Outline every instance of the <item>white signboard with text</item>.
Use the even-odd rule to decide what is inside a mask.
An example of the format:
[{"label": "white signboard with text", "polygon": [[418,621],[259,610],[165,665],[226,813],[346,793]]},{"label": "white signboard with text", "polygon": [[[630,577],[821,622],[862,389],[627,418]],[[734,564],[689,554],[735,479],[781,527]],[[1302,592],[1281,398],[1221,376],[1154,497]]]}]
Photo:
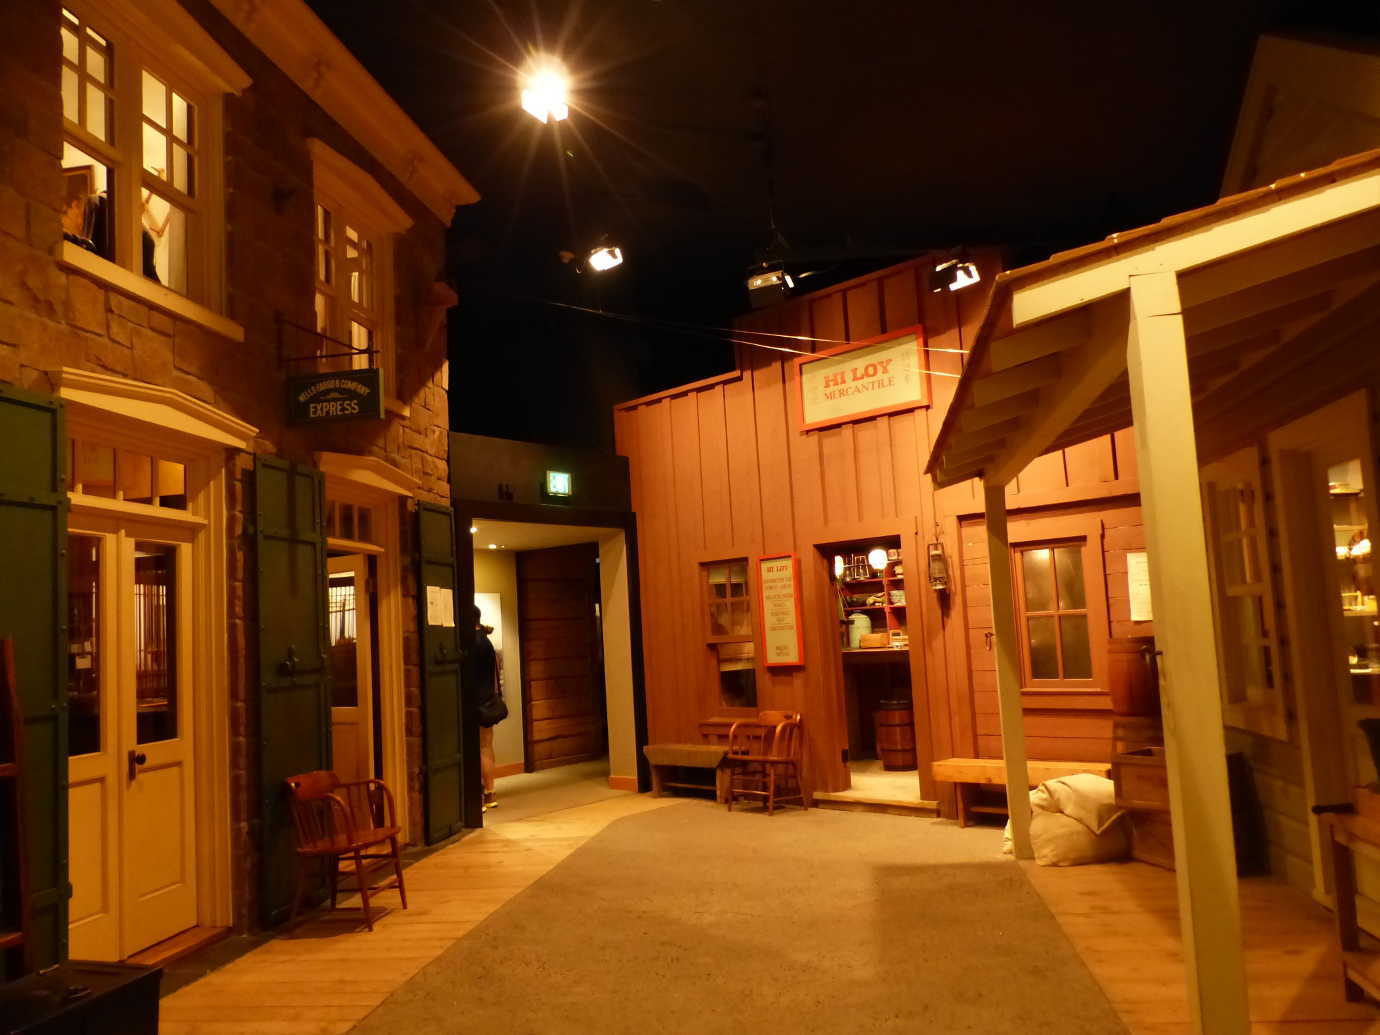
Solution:
[{"label": "white signboard with text", "polygon": [[797,558],[792,554],[758,558],[758,582],[760,597],[760,612],[763,637],[764,663],[767,667],[803,665],[803,650]]},{"label": "white signboard with text", "polygon": [[924,332],[922,327],[916,326],[878,338],[797,359],[801,430],[807,430],[924,406],[929,402],[928,373],[924,358]]}]

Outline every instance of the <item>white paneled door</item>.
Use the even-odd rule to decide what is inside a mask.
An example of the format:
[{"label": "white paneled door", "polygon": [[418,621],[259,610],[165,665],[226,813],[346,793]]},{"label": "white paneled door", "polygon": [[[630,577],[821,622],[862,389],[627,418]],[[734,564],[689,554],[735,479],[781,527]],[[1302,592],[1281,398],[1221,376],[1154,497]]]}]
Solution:
[{"label": "white paneled door", "polygon": [[197,924],[196,833],[193,726],[191,540],[198,530],[132,518],[75,518],[68,542],[70,863],[72,885],[70,954],[75,958],[120,960]]}]

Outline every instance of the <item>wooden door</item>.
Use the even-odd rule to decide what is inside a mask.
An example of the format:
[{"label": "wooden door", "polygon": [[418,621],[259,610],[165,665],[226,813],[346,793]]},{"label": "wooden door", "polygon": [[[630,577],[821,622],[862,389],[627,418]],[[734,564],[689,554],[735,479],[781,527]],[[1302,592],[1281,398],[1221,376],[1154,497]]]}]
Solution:
[{"label": "wooden door", "polygon": [[125,957],[197,924],[196,837],[191,646],[191,551],[188,542],[126,532],[120,536],[118,683],[120,751],[116,753],[116,782],[121,788],[121,950]]},{"label": "wooden door", "polygon": [[596,544],[580,544],[572,546],[521,552],[517,555],[519,613],[525,717],[525,739],[529,768],[538,770],[603,756],[607,749],[602,653],[597,611],[599,598],[598,551]]},{"label": "wooden door", "polygon": [[332,768],[344,781],[362,780],[373,776],[373,644],[367,558],[358,553],[329,559],[327,614],[331,678]]}]

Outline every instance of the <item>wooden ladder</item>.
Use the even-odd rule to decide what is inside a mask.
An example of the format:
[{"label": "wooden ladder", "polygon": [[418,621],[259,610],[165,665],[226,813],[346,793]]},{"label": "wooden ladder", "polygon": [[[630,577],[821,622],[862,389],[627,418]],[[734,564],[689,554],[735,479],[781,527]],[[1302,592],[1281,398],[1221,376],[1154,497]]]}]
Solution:
[{"label": "wooden ladder", "polygon": [[[23,816],[24,809],[22,771],[23,718],[15,675],[13,639],[0,639],[0,952],[20,950],[27,965],[26,936],[28,925],[28,865]],[[13,976],[14,971],[5,967],[6,972]]]}]

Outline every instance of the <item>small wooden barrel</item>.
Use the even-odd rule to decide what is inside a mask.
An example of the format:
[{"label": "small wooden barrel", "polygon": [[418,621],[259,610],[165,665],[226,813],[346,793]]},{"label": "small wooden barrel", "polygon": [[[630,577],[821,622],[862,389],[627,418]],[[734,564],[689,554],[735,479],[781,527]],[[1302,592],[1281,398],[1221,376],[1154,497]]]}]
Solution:
[{"label": "small wooden barrel", "polygon": [[1160,718],[1160,705],[1157,666],[1155,662],[1153,637],[1133,637],[1108,640],[1108,660],[1109,692],[1113,713],[1120,716],[1143,716]]},{"label": "small wooden barrel", "polygon": [[887,771],[902,771],[915,770],[917,765],[912,705],[906,701],[882,701],[874,712],[877,753]]}]

